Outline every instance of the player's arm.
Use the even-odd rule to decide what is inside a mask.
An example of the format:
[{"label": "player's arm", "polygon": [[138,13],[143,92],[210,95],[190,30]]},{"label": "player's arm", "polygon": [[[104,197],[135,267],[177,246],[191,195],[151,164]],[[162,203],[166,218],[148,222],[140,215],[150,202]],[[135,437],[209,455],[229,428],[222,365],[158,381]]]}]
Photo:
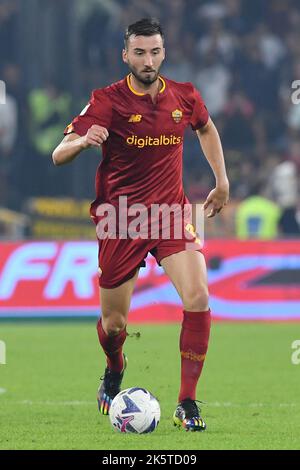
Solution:
[{"label": "player's arm", "polygon": [[62,165],[70,162],[74,160],[79,153],[84,150],[91,147],[100,147],[104,141],[106,141],[109,135],[107,129],[98,125],[92,125],[84,136],[80,136],[75,133],[73,133],[66,135],[59,145],[55,149],[52,155],[53,163],[56,165]]},{"label": "player's arm", "polygon": [[204,210],[211,205],[211,209],[208,215],[209,218],[215,216],[227,204],[229,197],[229,182],[227,177],[223,152],[221,141],[217,130],[211,118],[209,118],[206,124],[201,128],[196,130],[197,135],[204,154],[213,171],[216,181],[216,187],[209,194],[204,204]]}]

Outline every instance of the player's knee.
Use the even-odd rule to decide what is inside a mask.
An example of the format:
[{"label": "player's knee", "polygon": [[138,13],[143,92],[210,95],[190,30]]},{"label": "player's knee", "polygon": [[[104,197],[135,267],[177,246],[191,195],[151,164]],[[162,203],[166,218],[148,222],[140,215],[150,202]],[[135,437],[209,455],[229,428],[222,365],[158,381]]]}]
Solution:
[{"label": "player's knee", "polygon": [[105,331],[108,336],[115,336],[122,332],[126,327],[126,323],[125,318],[121,315],[114,315],[102,320],[102,324]]},{"label": "player's knee", "polygon": [[113,337],[111,336],[116,336],[120,334],[124,329],[125,328],[121,328],[115,325],[111,325],[107,330],[107,335]]},{"label": "player's knee", "polygon": [[208,289],[207,285],[201,285],[196,287],[192,287],[183,295],[183,299],[184,309],[188,311],[192,311],[199,312],[205,311],[208,309],[209,301],[209,296]]}]

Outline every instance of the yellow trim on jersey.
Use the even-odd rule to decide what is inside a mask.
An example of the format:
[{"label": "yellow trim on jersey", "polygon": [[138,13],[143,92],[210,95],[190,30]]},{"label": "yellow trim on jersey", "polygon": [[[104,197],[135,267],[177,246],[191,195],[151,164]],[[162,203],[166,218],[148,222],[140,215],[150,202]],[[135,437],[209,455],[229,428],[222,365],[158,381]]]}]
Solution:
[{"label": "yellow trim on jersey", "polygon": [[144,96],[145,94],[146,93],[142,93],[138,92],[132,87],[130,79],[131,74],[127,75],[127,84],[130,90],[136,95],[140,96]]},{"label": "yellow trim on jersey", "polygon": [[160,81],[161,79],[162,86],[161,90],[158,92],[161,93],[165,90],[166,86],[166,84],[163,78],[159,76]]},{"label": "yellow trim on jersey", "polygon": [[[146,93],[142,93],[138,92],[132,87],[130,79],[131,75],[130,73],[126,78],[127,80],[127,84],[132,93],[133,93],[138,96],[144,96],[145,94]],[[162,77],[158,76],[160,77],[158,77],[162,84],[162,89],[158,92],[161,93],[165,90],[166,86],[166,84]]]}]

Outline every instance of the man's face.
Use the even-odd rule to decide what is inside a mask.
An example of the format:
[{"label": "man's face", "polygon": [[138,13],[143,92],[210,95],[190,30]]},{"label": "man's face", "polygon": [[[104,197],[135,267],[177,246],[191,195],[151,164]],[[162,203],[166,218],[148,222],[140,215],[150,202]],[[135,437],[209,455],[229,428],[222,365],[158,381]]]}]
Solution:
[{"label": "man's face", "polygon": [[128,38],[127,49],[123,49],[123,60],[128,66],[131,72],[137,80],[145,85],[149,85],[157,80],[162,63],[165,57],[165,50],[163,46],[162,38],[160,34],[156,34],[152,36],[137,36],[133,35]]}]

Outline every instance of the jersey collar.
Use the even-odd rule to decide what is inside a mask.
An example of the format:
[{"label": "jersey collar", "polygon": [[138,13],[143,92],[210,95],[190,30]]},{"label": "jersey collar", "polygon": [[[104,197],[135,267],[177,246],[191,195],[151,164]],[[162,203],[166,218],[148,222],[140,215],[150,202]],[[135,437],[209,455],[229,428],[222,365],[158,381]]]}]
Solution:
[{"label": "jersey collar", "polygon": [[[132,87],[130,79],[131,75],[132,74],[128,74],[126,78],[127,85],[130,91],[134,94],[138,96],[144,96],[147,94],[145,93],[141,93],[137,91]],[[164,79],[160,76],[158,77],[161,82],[162,86],[162,87],[159,92],[159,94],[163,93],[166,87],[166,83]]]}]

